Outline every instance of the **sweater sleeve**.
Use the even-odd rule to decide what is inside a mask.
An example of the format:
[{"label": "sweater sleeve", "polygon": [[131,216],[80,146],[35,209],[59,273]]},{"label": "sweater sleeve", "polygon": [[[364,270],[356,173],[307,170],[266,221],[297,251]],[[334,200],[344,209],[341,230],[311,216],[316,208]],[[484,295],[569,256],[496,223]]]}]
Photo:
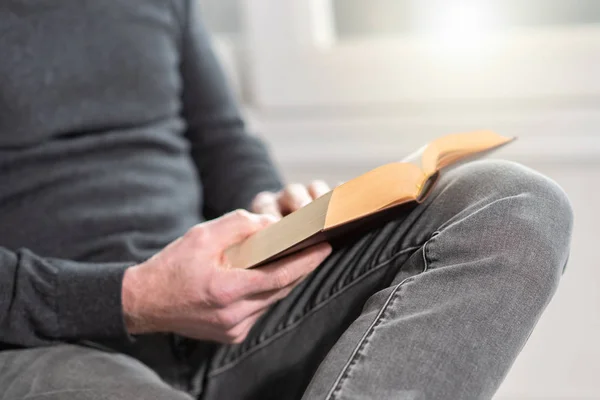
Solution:
[{"label": "sweater sleeve", "polygon": [[129,338],[125,327],[121,303],[121,292],[123,275],[129,264],[92,264],[40,257],[25,249],[14,252],[0,247],[0,342],[17,346],[30,347],[47,345],[58,341],[103,339],[114,338]]},{"label": "sweater sleeve", "polygon": [[247,208],[257,193],[266,190],[277,191],[282,187],[280,178],[264,144],[259,138],[248,134],[232,94],[228,87],[222,70],[211,48],[209,38],[198,15],[197,1],[188,1],[185,13],[182,46],[181,72],[183,88],[183,114],[188,126],[187,135],[192,147],[192,156],[199,172],[204,191],[205,217],[212,218],[237,208]]}]

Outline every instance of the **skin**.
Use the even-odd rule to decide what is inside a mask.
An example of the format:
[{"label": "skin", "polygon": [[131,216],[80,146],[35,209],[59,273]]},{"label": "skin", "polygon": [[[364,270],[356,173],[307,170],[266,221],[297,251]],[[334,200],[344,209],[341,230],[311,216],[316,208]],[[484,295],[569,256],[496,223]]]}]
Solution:
[{"label": "skin", "polygon": [[239,343],[243,341],[256,321],[274,303],[288,295],[301,281],[324,261],[331,251],[330,244],[323,243],[268,265],[249,270],[233,268],[224,257],[225,250],[329,191],[329,187],[323,181],[315,181],[309,185],[291,184],[278,193],[264,192],[257,195],[251,206],[253,213],[238,210],[211,221],[196,225],[149,260],[126,270],[123,281],[122,302],[127,329],[132,334],[160,332],[170,332],[195,339],[229,343]]},{"label": "skin", "polygon": [[259,193],[255,198],[251,207],[252,211],[259,214],[267,214],[280,218],[306,205],[315,199],[330,191],[329,187],[323,180],[316,180],[306,186],[301,184],[292,184],[288,185],[278,193],[266,192]]}]

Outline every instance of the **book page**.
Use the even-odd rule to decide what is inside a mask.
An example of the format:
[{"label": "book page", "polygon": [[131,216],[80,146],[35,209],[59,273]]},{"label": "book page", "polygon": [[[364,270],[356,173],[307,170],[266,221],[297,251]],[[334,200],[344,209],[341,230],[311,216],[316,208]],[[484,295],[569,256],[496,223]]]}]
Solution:
[{"label": "book page", "polygon": [[325,224],[326,230],[341,225],[379,211],[388,207],[417,199],[425,179],[423,172],[419,167],[413,164],[397,162],[384,165],[368,172],[341,185],[334,189],[329,206]]},{"label": "book page", "polygon": [[465,158],[500,147],[514,140],[513,138],[502,136],[490,131],[476,131],[474,132],[453,134],[442,137],[435,140],[426,146],[422,156],[422,167],[426,175],[430,176],[434,174],[438,171]]},{"label": "book page", "polygon": [[428,145],[424,145],[412,153],[407,156],[399,162],[405,163],[409,163],[415,165],[420,168],[422,168],[422,158],[425,151]]}]

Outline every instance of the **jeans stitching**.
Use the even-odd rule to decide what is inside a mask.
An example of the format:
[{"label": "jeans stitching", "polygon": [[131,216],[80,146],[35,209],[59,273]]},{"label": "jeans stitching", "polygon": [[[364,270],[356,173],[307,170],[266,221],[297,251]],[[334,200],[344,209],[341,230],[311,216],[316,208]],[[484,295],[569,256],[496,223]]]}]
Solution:
[{"label": "jeans stitching", "polygon": [[297,319],[297,320],[278,331],[274,332],[271,336],[260,341],[256,345],[249,348],[232,361],[221,366],[210,372],[208,376],[212,378],[232,368],[240,362],[252,354],[268,345],[305,321],[308,316],[310,316],[334,299],[338,297],[348,289],[360,282],[363,278],[387,265],[403,254],[423,247],[423,244],[406,248],[394,254],[386,260],[369,269],[355,279],[333,294],[319,303]]},{"label": "jeans stitching", "polygon": [[[325,398],[325,400],[333,400],[337,398],[342,389],[343,384],[350,375],[353,367],[357,364],[357,359],[369,342],[376,328],[385,320],[384,315],[394,301],[399,298],[398,294],[401,287],[406,283],[408,283],[414,280],[415,276],[412,276],[405,279],[395,286],[388,298],[371,324],[362,337],[336,379],[331,389]],[[422,273],[428,270],[428,263],[426,255],[426,248],[429,242],[429,239],[422,247],[422,251],[424,263],[424,267]],[[435,235],[434,233],[430,239]]]}]

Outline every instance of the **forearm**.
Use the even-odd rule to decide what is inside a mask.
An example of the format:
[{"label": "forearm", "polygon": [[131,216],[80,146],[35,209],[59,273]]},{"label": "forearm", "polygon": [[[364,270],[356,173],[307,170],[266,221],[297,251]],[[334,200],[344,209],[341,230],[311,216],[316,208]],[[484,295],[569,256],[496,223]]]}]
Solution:
[{"label": "forearm", "polygon": [[27,250],[12,251],[0,247],[0,342],[18,346],[29,347],[47,345],[58,341],[103,339],[108,338],[127,337],[121,303],[121,295],[123,275],[130,264],[92,264],[40,257]]}]

